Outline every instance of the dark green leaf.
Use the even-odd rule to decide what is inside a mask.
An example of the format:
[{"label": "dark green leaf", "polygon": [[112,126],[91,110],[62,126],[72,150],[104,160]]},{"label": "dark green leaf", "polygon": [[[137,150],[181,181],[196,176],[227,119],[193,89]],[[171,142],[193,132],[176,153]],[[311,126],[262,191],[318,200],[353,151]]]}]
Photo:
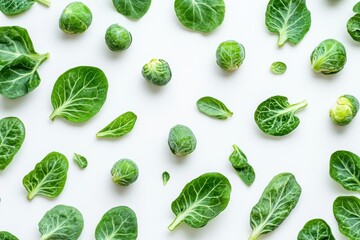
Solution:
[{"label": "dark green leaf", "polygon": [[200,112],[201,112],[211,117],[223,120],[228,118],[232,116],[233,114],[226,106],[226,105],[219,100],[216,99],[212,97],[207,96],[199,99],[196,104]]},{"label": "dark green leaf", "polygon": [[341,233],[345,235],[349,240],[359,240],[360,238],[360,199],[354,196],[342,196],[337,198],[334,202],[333,207],[333,212],[337,222],[338,222],[338,226]]},{"label": "dark green leaf", "polygon": [[0,11],[4,13],[6,15],[15,15],[24,12],[32,7],[32,5],[36,2],[38,2],[48,6],[50,5],[50,0],[0,0]]},{"label": "dark green leaf", "polygon": [[117,138],[127,134],[132,130],[134,126],[137,119],[137,116],[132,112],[126,112],[118,117],[97,133],[96,136],[99,138]]},{"label": "dark green leaf", "polygon": [[308,221],[304,226],[302,230],[300,231],[298,235],[297,240],[335,240],[330,227],[329,226],[324,220],[320,219],[315,219]]},{"label": "dark green leaf", "polygon": [[170,179],[170,174],[166,171],[165,170],[162,174],[162,178],[164,186],[165,186]]},{"label": "dark green leaf", "polygon": [[132,19],[139,19],[143,17],[147,12],[151,4],[151,0],[113,0],[113,3],[117,11],[121,14]]},{"label": "dark green leaf", "polygon": [[246,155],[239,149],[239,147],[234,144],[233,146],[234,150],[232,154],[230,155],[229,160],[239,176],[245,184],[249,186],[254,182],[255,178],[255,172],[253,168],[248,162]]},{"label": "dark green leaf", "polygon": [[[359,12],[348,20],[347,25],[347,30],[349,34],[352,38],[354,40],[360,42],[360,12]],[[359,7],[360,9],[360,6]]]},{"label": "dark green leaf", "polygon": [[5,231],[0,231],[0,240],[19,240],[19,239],[10,233]]}]

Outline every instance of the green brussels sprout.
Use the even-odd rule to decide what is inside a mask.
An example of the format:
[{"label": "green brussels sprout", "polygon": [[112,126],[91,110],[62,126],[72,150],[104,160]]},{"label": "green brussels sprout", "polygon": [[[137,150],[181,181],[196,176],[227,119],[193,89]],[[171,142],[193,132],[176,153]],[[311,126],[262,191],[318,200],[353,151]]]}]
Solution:
[{"label": "green brussels sprout", "polygon": [[85,32],[88,29],[92,22],[92,14],[89,8],[84,4],[80,2],[72,2],[64,9],[60,17],[59,21],[59,25],[60,29],[66,33],[73,34],[77,34]]},{"label": "green brussels sprout", "polygon": [[356,115],[359,109],[359,103],[357,99],[354,96],[350,95],[344,95],[340,97],[339,97],[337,101],[331,109],[330,108],[329,114],[332,121],[336,124],[342,126],[349,124]]},{"label": "green brussels sprout", "polygon": [[245,58],[245,50],[243,46],[239,43],[233,40],[229,40],[221,43],[218,47],[216,53],[216,61],[219,67],[227,71],[233,71],[239,68],[240,66],[243,62]]},{"label": "green brussels sprout", "polygon": [[130,32],[125,28],[121,26],[118,24],[112,24],[107,30],[105,36],[105,40],[107,45],[110,50],[115,51],[121,51],[125,50],[129,48],[132,42],[132,36]]},{"label": "green brussels sprout", "polygon": [[313,70],[318,73],[329,74],[334,74],[340,71],[344,68],[347,59],[346,55],[346,51],[344,45],[338,41],[333,39],[328,39],[321,42],[314,50],[311,55],[311,62]]},{"label": "green brussels sprout", "polygon": [[172,128],[171,129],[169,133],[168,140],[168,144],[172,153],[175,155],[180,156],[185,156],[191,153],[195,150],[197,142],[195,136],[191,130],[191,129],[183,125],[178,124]]},{"label": "green brussels sprout", "polygon": [[347,30],[349,34],[353,39],[354,40],[360,42],[360,13],[357,13],[357,14],[348,20],[347,25]]},{"label": "green brussels sprout", "polygon": [[114,164],[111,170],[112,180],[113,182],[122,186],[127,186],[137,180],[139,172],[137,165],[132,160],[128,159],[121,159]]},{"label": "green brussels sprout", "polygon": [[171,70],[169,65],[165,60],[159,59],[152,59],[149,63],[145,64],[142,69],[142,73],[143,77],[154,84],[158,86],[163,86],[167,84],[171,79],[172,75]]}]

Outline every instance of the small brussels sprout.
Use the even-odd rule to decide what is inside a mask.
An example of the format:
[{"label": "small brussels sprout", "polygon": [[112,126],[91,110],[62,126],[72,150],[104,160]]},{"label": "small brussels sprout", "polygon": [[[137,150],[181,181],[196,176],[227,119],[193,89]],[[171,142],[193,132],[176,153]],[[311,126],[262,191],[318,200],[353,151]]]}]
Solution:
[{"label": "small brussels sprout", "polygon": [[349,34],[353,39],[354,40],[360,42],[360,13],[357,14],[348,20],[347,25],[347,30]]},{"label": "small brussels sprout", "polygon": [[171,79],[172,75],[171,70],[169,65],[165,60],[159,59],[152,59],[149,63],[145,64],[142,69],[142,73],[143,77],[154,84],[158,86],[163,86],[167,84]]},{"label": "small brussels sprout", "polygon": [[318,73],[329,74],[334,74],[340,71],[344,68],[347,59],[346,55],[346,51],[344,45],[338,41],[333,39],[327,39],[320,43],[314,50],[311,55],[311,62],[313,70]]},{"label": "small brussels sprout", "polygon": [[349,124],[356,115],[359,109],[359,103],[357,99],[354,96],[350,95],[344,95],[340,97],[339,97],[337,101],[331,109],[330,108],[329,114],[332,121],[336,124],[342,126]]},{"label": "small brussels sprout", "polygon": [[172,153],[178,156],[185,156],[189,154],[195,150],[197,142],[195,136],[191,130],[191,129],[183,125],[178,124],[172,128],[171,129],[169,133],[168,140],[168,144]]},{"label": "small brussels sprout", "polygon": [[239,68],[240,66],[243,62],[245,58],[245,50],[243,46],[239,43],[233,40],[229,40],[221,43],[218,47],[216,53],[216,61],[219,67],[227,71],[233,71]]},{"label": "small brussels sprout", "polygon": [[125,50],[129,48],[132,42],[132,36],[130,32],[125,28],[121,26],[118,24],[112,24],[107,30],[105,36],[105,40],[107,45],[110,50],[115,51],[121,51]]},{"label": "small brussels sprout", "polygon": [[139,172],[137,165],[132,160],[128,159],[121,159],[114,164],[111,170],[112,180],[113,182],[122,186],[127,186],[137,180]]},{"label": "small brussels sprout", "polygon": [[286,72],[287,68],[287,65],[285,63],[281,62],[277,61],[279,62],[276,62],[272,63],[272,64],[270,68],[270,69],[273,74],[280,75]]},{"label": "small brussels sprout", "polygon": [[77,34],[85,32],[88,29],[92,22],[92,14],[89,8],[84,4],[80,2],[72,2],[64,9],[60,17],[59,21],[59,25],[60,29],[66,33],[73,34]]}]

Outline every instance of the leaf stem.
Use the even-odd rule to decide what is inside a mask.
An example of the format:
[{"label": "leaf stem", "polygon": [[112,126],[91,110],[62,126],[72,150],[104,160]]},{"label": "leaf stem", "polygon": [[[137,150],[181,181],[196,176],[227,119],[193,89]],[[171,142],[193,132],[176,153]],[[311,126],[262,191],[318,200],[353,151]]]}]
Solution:
[{"label": "leaf stem", "polygon": [[27,198],[29,200],[31,200],[36,196],[37,192],[36,191],[32,191],[28,193]]},{"label": "leaf stem", "polygon": [[181,223],[183,219],[181,217],[177,216],[174,220],[168,227],[169,230],[172,231]]},{"label": "leaf stem", "polygon": [[299,111],[301,109],[305,108],[308,104],[306,100],[302,100],[304,101],[291,105],[291,107],[297,109],[294,111]]},{"label": "leaf stem", "polygon": [[51,121],[55,121],[54,120],[58,115],[57,111],[56,110],[58,109],[55,109],[49,117]]},{"label": "leaf stem", "polygon": [[285,31],[284,30],[280,30],[282,31],[279,31],[278,46],[280,47],[284,45],[287,40],[287,36]]},{"label": "leaf stem", "polygon": [[51,0],[35,0],[38,2],[48,7],[50,6],[50,4]]},{"label": "leaf stem", "polygon": [[258,232],[254,231],[253,231],[250,236],[249,239],[250,240],[257,240],[260,235]]}]

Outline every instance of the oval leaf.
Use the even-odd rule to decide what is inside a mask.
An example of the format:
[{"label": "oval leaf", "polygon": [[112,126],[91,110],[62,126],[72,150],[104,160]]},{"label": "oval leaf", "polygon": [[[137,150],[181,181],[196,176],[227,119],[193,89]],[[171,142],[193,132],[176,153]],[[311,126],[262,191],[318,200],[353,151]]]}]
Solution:
[{"label": "oval leaf", "polygon": [[151,4],[151,0],[113,0],[113,3],[117,11],[121,14],[132,19],[139,19],[144,16],[147,12]]},{"label": "oval leaf", "polygon": [[299,233],[297,239],[298,240],[335,240],[335,239],[329,226],[324,220],[320,219],[314,219],[307,222]]},{"label": "oval leaf", "polygon": [[38,2],[48,6],[50,5],[50,0],[0,0],[0,11],[4,13],[6,15],[15,15],[24,12],[32,7],[32,5],[36,2]]},{"label": "oval leaf", "polygon": [[165,170],[162,174],[163,185],[165,186],[168,182],[170,179],[170,174],[166,171]]},{"label": "oval leaf", "polygon": [[74,152],[74,156],[73,159],[75,163],[79,166],[79,168],[83,169],[87,167],[88,163],[87,159],[83,156],[79,154],[75,153]]},{"label": "oval leaf", "polygon": [[225,104],[218,100],[212,97],[206,96],[207,97],[200,98],[196,103],[199,110],[201,112],[211,117],[223,120],[228,118],[232,116],[233,114],[226,106]]},{"label": "oval leaf", "polygon": [[0,231],[0,240],[19,240],[19,239],[10,233],[5,231]]},{"label": "oval leaf", "polygon": [[356,240],[360,239],[360,230],[359,226],[360,222],[360,199],[354,196],[342,196],[337,198],[334,202],[333,207],[333,212],[337,222],[338,222],[338,226],[341,233],[345,235],[349,240]]},{"label": "oval leaf", "polygon": [[132,112],[126,112],[118,117],[97,133],[96,136],[99,138],[117,138],[127,134],[132,130],[134,126],[137,119],[137,116]]},{"label": "oval leaf", "polygon": [[255,172],[253,168],[248,162],[246,155],[241,151],[239,147],[234,144],[233,146],[234,150],[232,154],[230,155],[229,160],[236,171],[238,175],[246,185],[250,186],[254,181],[255,179]]}]

